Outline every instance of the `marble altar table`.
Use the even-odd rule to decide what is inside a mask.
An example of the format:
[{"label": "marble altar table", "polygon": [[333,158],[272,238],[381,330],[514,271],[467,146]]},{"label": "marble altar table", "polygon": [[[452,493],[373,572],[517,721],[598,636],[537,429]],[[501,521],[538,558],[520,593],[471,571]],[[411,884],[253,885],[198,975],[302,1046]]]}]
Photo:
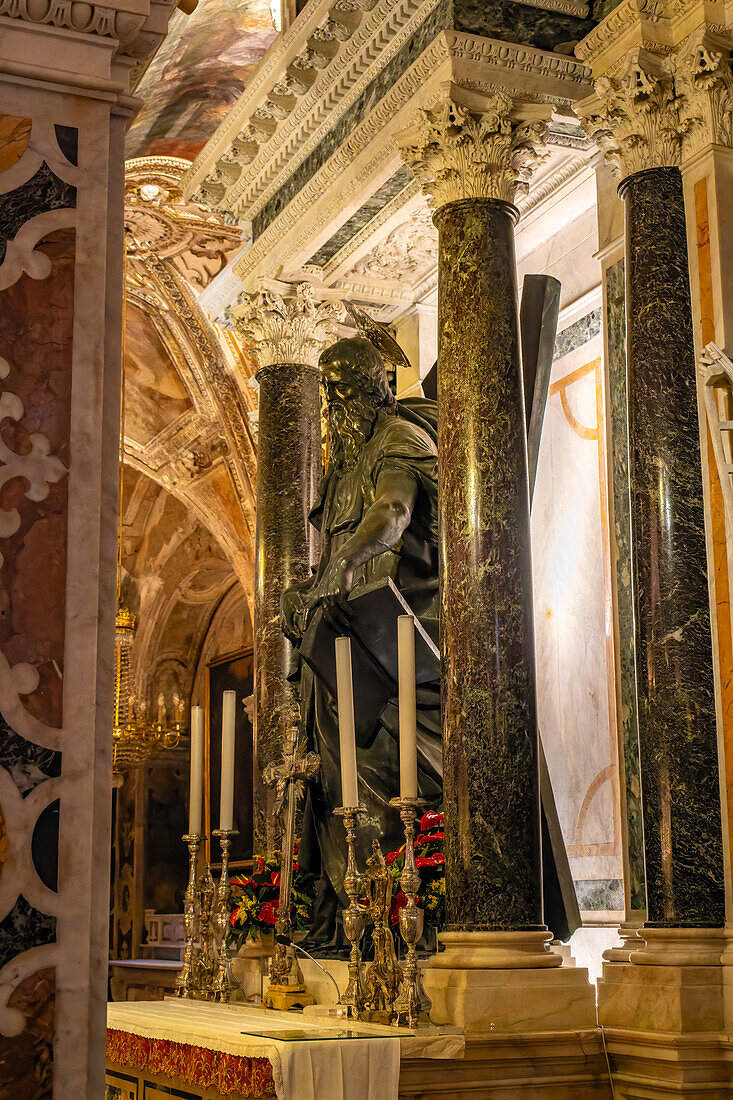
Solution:
[{"label": "marble altar table", "polygon": [[[111,1100],[160,1100],[171,1095],[196,1100],[247,1100],[251,1097],[272,1097],[281,1100],[397,1100],[400,1068],[400,1036],[403,1031],[330,1018],[316,1018],[259,1009],[248,1005],[220,1005],[189,1000],[168,999],[163,1002],[109,1003],[107,1019],[107,1097]],[[413,1034],[404,1030],[404,1039]]]}]

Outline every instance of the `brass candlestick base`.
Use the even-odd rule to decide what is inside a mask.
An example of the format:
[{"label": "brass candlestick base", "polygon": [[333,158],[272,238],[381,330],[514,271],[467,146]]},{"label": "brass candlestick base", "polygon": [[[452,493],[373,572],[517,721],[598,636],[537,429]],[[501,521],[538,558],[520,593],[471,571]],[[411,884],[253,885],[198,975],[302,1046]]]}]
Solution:
[{"label": "brass candlestick base", "polygon": [[212,984],[213,999],[218,1002],[228,1002],[231,995],[238,987],[231,973],[231,963],[227,942],[227,935],[229,924],[229,894],[230,890],[229,867],[229,855],[232,838],[240,834],[235,829],[225,830],[213,830],[212,835],[219,838],[222,856],[222,870],[216,892],[212,917],[212,923],[214,931],[214,943],[217,959],[216,971]]},{"label": "brass candlestick base", "polygon": [[420,798],[395,798],[390,801],[390,805],[398,809],[405,828],[405,861],[399,884],[407,899],[407,904],[399,910],[399,923],[401,935],[407,947],[407,954],[403,968],[403,978],[399,993],[394,1005],[398,1023],[406,1023],[408,1027],[416,1027],[420,1019],[428,1016],[431,1004],[424,991],[417,961],[416,945],[422,934],[425,913],[415,904],[415,898],[420,885],[420,875],[415,863],[414,851],[415,828],[417,812],[425,804]]},{"label": "brass candlestick base", "polygon": [[185,834],[182,838],[189,848],[189,875],[187,888],[184,897],[184,927],[186,942],[183,966],[176,983],[176,995],[182,997],[193,997],[199,984],[199,952],[197,946],[200,912],[200,892],[198,884],[197,867],[198,855],[203,837],[199,832],[194,834]]},{"label": "brass candlestick base", "polygon": [[339,1000],[339,1004],[345,1007],[347,1017],[358,1018],[364,1009],[365,1005],[360,941],[365,928],[367,915],[365,910],[359,905],[359,898],[361,879],[357,866],[355,848],[356,826],[358,816],[365,812],[365,807],[360,805],[353,807],[339,807],[334,810],[335,815],[343,817],[348,849],[347,868],[343,886],[351,903],[342,915],[344,932],[351,945],[351,952],[348,966],[349,982]]}]

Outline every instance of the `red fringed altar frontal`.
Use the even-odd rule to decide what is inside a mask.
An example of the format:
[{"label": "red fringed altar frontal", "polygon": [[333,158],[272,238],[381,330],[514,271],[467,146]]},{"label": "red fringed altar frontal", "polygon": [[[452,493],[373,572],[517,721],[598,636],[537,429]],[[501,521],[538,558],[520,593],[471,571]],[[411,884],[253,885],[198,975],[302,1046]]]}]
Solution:
[{"label": "red fringed altar frontal", "polygon": [[171,1077],[190,1085],[216,1090],[224,1096],[233,1095],[258,1098],[276,1097],[271,1063],[267,1058],[240,1056],[193,1045],[155,1038],[147,1038],[130,1032],[107,1028],[107,1057],[112,1063]]}]

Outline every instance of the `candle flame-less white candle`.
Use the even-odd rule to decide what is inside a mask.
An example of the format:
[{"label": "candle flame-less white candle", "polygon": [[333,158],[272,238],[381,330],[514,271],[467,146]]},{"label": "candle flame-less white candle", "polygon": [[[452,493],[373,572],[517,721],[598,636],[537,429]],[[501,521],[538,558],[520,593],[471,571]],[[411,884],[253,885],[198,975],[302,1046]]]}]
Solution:
[{"label": "candle flame-less white candle", "polygon": [[189,820],[189,834],[200,834],[202,821],[203,775],[204,751],[204,715],[202,706],[193,706],[191,710],[191,742],[190,775]]},{"label": "candle flame-less white candle", "polygon": [[399,722],[400,779],[400,797],[405,798],[417,798],[417,741],[416,716],[415,638],[415,623],[412,615],[398,616]]},{"label": "candle flame-less white candle", "polygon": [[342,804],[347,807],[354,807],[358,805],[358,790],[352,673],[350,637],[342,636],[336,639],[335,646],[341,773],[342,785]]},{"label": "candle flame-less white candle", "polygon": [[233,817],[235,754],[235,734],[236,692],[232,690],[223,691],[222,709],[221,783],[220,796],[220,830],[232,830],[234,826]]}]

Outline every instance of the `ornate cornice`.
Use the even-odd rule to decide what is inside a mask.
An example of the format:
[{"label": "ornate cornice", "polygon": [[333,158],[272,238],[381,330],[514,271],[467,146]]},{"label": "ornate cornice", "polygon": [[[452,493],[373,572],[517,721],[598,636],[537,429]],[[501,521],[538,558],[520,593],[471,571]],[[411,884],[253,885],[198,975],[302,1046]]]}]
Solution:
[{"label": "ornate cornice", "polygon": [[239,333],[247,340],[253,342],[252,352],[261,368],[288,363],[317,367],[320,354],[327,342],[336,335],[336,323],[343,315],[343,308],[338,301],[316,301],[312,285],[300,282],[295,288],[294,296],[286,298],[274,290],[264,288],[257,294],[243,293],[234,307],[227,311]]},{"label": "ornate cornice", "polygon": [[668,33],[662,22],[667,11],[664,0],[622,0],[575,48],[576,58],[594,68],[606,56],[616,51],[624,52],[624,39],[632,33],[636,40],[627,44],[626,48],[631,45],[643,45],[648,49],[663,53],[666,47],[663,40]]},{"label": "ornate cornice", "polygon": [[611,167],[623,178],[645,169],[680,164],[682,152],[682,129],[674,80],[668,61],[635,47],[624,60],[624,67],[597,78],[595,95],[575,106],[586,135],[598,143]]},{"label": "ornate cornice", "polygon": [[[301,18],[294,24],[280,50],[271,50],[265,67],[252,82],[192,166],[186,186],[187,194],[200,193],[209,204],[220,203],[248,220],[254,217],[277,189],[319,143],[326,131],[332,127],[437,6],[438,0],[381,0],[360,6],[361,11],[340,14],[342,31],[338,38],[324,39],[334,18],[327,4],[318,5],[308,27],[301,27]],[[288,83],[289,95],[277,94],[284,83]]]},{"label": "ornate cornice", "polygon": [[168,21],[176,7],[176,0],[153,0],[148,5],[132,3],[129,7],[88,3],[83,0],[0,0],[0,15],[38,25],[49,25],[57,28],[116,40],[116,53],[140,59],[153,53],[165,38]]},{"label": "ornate cornice", "polygon": [[[395,157],[396,149],[391,136],[397,116],[413,99],[417,105],[424,96],[426,84],[441,67],[447,66],[458,74],[466,70],[476,73],[479,62],[482,69],[497,78],[489,90],[502,94],[502,84],[522,90],[522,98],[531,103],[555,103],[565,106],[589,91],[590,71],[573,59],[535,49],[451,31],[441,33],[392,87],[342,145],[310,179],[234,265],[234,272],[244,283],[255,276],[277,246],[279,271],[287,271],[290,258],[304,244],[301,236],[296,243],[286,241],[288,233],[307,216],[308,239],[312,242],[333,218],[333,210],[315,210],[322,197],[335,182],[339,181],[339,201],[344,205],[364,193],[364,189]],[[343,177],[349,168],[371,145],[374,150],[368,161],[359,160],[359,170],[345,182]],[[550,88],[553,94],[546,93],[542,88]]]},{"label": "ornate cornice", "polygon": [[480,111],[469,111],[455,100],[451,91],[444,87],[432,103],[418,110],[412,125],[395,136],[405,163],[411,168],[432,206],[437,209],[460,199],[497,199],[513,203],[518,193],[526,193],[532,169],[541,158],[540,148],[546,131],[546,119],[516,122],[512,118],[512,99],[506,95],[496,94],[488,98]]}]

